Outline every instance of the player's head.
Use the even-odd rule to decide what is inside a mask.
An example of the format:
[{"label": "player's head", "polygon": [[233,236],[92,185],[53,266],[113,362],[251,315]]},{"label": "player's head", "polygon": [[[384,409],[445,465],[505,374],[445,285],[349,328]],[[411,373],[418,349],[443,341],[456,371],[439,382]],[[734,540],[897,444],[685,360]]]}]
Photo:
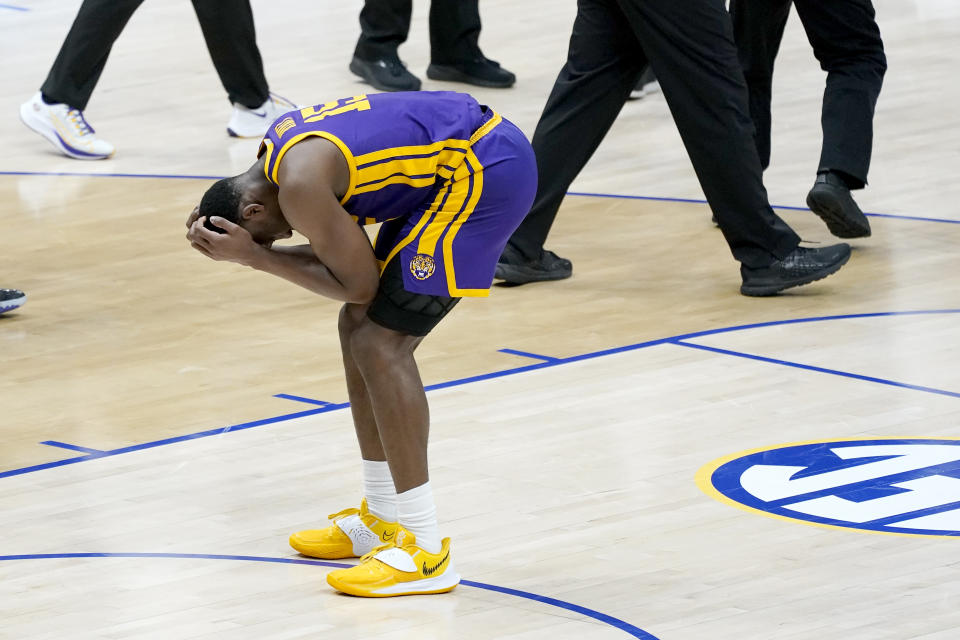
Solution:
[{"label": "player's head", "polygon": [[259,180],[246,173],[216,181],[204,194],[199,205],[198,215],[206,218],[204,225],[208,228],[218,232],[223,232],[209,221],[212,216],[218,216],[246,229],[257,243],[268,246],[278,239],[290,237],[291,227],[283,216],[279,206],[276,188],[264,180]]}]

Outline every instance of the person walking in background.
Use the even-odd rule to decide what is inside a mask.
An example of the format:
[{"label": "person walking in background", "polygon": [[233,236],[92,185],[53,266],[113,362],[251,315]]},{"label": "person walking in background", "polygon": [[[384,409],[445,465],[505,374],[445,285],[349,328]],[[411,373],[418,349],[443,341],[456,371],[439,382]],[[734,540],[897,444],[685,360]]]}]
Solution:
[{"label": "person walking in background", "polygon": [[645,64],[650,63],[671,111],[702,188],[735,259],[741,263],[741,294],[761,297],[826,277],[840,269],[850,257],[850,247],[844,243],[820,248],[799,247],[800,237],[773,211],[767,199],[749,113],[746,87],[737,57],[730,18],[722,0],[579,0],[566,63],[561,69],[534,134],[532,143],[537,157],[539,184],[532,210],[512,236],[498,264],[496,277],[514,284],[571,277],[572,263],[543,248],[544,242],[568,188],[603,139],[638,80]]},{"label": "person walking in background", "polygon": [[770,163],[772,78],[775,61],[792,3],[796,9],[814,53],[827,76],[822,105],[821,121],[823,140],[816,180],[807,197],[807,204],[813,212],[825,221],[831,233],[842,238],[866,237],[871,234],[869,222],[852,197],[850,191],[865,187],[872,151],[874,111],[887,67],[883,44],[871,0],[731,0],[731,13],[740,60],[748,87],[750,113],[756,129],[755,140],[763,169]]},{"label": "person walking in background", "polygon": [[[427,69],[427,77],[434,80],[451,81],[492,88],[507,88],[515,84],[516,76],[482,54],[478,42],[481,28],[478,0],[431,0],[429,21],[431,62]],[[366,0],[360,15],[361,34],[349,67],[351,71],[376,88],[385,91],[415,91],[421,88],[421,80],[407,70],[398,55],[398,47],[407,40],[412,14],[412,0]]]},{"label": "person walking in background", "polygon": [[[115,150],[113,145],[96,135],[83,113],[103,70],[112,47],[132,15],[144,0],[84,0],[72,26],[41,89],[20,108],[20,117],[27,126],[47,139],[64,155],[78,159],[103,159],[111,157]],[[233,108],[227,127],[228,134],[235,137],[260,137],[277,117],[296,105],[269,92],[260,54],[256,44],[253,14],[248,0],[192,0],[210,54]]]}]

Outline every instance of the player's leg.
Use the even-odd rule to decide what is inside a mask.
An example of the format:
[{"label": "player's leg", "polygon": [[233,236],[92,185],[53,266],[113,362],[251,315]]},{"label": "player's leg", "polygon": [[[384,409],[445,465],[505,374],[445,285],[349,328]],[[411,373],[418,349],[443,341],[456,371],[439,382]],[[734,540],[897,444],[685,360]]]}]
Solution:
[{"label": "player's leg", "polygon": [[[429,411],[426,396],[413,353],[424,337],[450,311],[460,298],[413,293],[405,289],[399,257],[395,257],[384,270],[378,295],[367,309],[365,318],[349,326],[342,337],[356,370],[347,369],[348,383],[353,385],[351,401],[359,394],[365,402],[354,415],[357,433],[367,457],[383,453],[388,462],[397,492],[397,510],[400,527],[391,546],[377,551],[355,568],[335,571],[328,574],[328,582],[340,591],[361,596],[380,597],[418,593],[448,592],[460,582],[450,560],[450,540],[441,539],[428,471],[427,446],[429,431]],[[379,443],[369,428],[375,422],[379,436]],[[350,383],[350,375],[360,375]]]},{"label": "player's leg", "polygon": [[448,591],[460,580],[451,565],[449,539],[440,539],[427,466],[428,404],[413,354],[418,344],[464,295],[479,296],[488,294],[497,260],[509,236],[529,209],[536,188],[536,164],[529,142],[517,127],[484,107],[484,113],[472,138],[472,146],[431,205],[403,222],[391,221],[382,225],[374,251],[388,262],[381,277],[380,290],[366,314],[370,322],[354,329],[349,347],[362,377],[379,432],[380,442],[390,465],[398,492],[398,519],[402,529],[395,548],[379,552],[354,569],[332,572],[327,580],[336,588],[357,595],[378,596]]},{"label": "player's leg", "polygon": [[362,500],[359,508],[349,508],[330,516],[333,523],[325,528],[300,531],[291,535],[289,541],[294,549],[307,556],[332,559],[362,556],[378,546],[392,541],[397,531],[397,494],[380,438],[365,382],[356,362],[351,345],[351,337],[366,320],[367,305],[346,304],[341,310],[339,320],[339,331],[349,400],[362,460]]}]

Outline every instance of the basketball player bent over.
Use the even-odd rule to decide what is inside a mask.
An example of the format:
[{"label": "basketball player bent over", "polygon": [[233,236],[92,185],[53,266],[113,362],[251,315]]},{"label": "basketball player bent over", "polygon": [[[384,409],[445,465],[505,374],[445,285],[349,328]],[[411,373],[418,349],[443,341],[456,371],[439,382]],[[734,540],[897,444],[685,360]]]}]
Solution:
[{"label": "basketball player bent over", "polygon": [[[469,96],[448,91],[363,95],[289,112],[276,121],[262,141],[256,163],[243,174],[214,183],[189,218],[187,237],[194,248],[213,259],[232,261],[279,276],[323,296],[345,301],[338,323],[349,398],[362,458],[364,501],[331,517],[331,527],[292,534],[290,544],[304,555],[329,559],[363,556],[360,565],[330,572],[329,585],[348,594],[375,597],[451,591],[459,582],[450,557],[450,540],[440,538],[427,465],[428,405],[413,353],[422,340],[463,296],[487,296],[497,261],[508,239],[528,211],[536,190],[536,163],[529,143],[517,127]],[[274,240],[289,237],[293,228],[306,237],[310,245],[273,248]],[[383,222],[373,247],[361,225]]]}]

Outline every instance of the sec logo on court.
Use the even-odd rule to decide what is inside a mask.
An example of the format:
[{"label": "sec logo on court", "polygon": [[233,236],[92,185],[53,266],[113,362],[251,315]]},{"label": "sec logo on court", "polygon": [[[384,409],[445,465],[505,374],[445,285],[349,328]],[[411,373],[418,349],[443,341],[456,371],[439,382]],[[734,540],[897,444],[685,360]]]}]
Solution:
[{"label": "sec logo on court", "polygon": [[734,454],[708,464],[697,473],[697,483],[703,491],[722,502],[775,517],[828,526],[897,534],[960,536],[960,440],[884,439],[880,440],[846,440],[782,445]]}]

